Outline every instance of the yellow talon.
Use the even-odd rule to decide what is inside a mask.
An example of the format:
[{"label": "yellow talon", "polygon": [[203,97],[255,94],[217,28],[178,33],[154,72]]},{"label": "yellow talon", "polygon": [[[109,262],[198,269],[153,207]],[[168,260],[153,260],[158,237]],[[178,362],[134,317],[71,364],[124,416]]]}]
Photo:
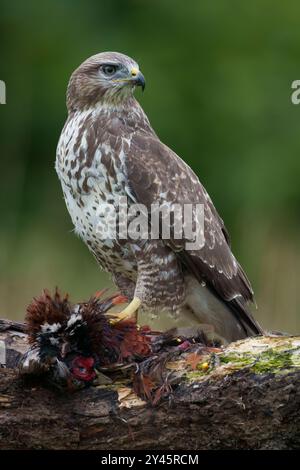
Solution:
[{"label": "yellow talon", "polygon": [[113,324],[130,317],[137,312],[137,311],[141,304],[141,300],[137,297],[134,297],[133,299],[128,305],[122,312],[116,314],[116,318],[112,319],[110,322]]}]

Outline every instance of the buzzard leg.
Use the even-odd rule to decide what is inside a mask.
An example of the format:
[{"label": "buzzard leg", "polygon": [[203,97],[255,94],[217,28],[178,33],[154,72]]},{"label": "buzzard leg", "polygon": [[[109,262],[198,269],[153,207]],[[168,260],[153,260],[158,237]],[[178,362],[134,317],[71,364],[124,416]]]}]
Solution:
[{"label": "buzzard leg", "polygon": [[142,302],[141,301],[138,297],[134,297],[132,301],[130,302],[126,308],[119,313],[116,314],[116,318],[112,320],[112,323],[115,323],[133,316],[137,317],[137,311],[140,306]]}]

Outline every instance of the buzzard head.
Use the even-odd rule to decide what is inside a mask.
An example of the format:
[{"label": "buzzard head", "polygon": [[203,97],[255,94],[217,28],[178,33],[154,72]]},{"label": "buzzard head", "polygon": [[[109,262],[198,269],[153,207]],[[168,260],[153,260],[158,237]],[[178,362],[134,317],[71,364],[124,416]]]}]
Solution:
[{"label": "buzzard head", "polygon": [[109,104],[116,105],[131,97],[136,86],[141,86],[144,91],[145,85],[144,75],[140,72],[138,64],[132,59],[124,54],[113,52],[105,52],[93,56],[85,61],[73,72],[68,86],[67,97],[67,104],[69,111],[86,109],[101,104]]}]

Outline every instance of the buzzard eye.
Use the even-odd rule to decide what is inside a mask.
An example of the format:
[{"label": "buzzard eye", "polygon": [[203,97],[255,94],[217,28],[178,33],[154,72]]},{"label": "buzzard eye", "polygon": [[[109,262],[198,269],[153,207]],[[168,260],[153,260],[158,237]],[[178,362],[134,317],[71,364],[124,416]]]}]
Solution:
[{"label": "buzzard eye", "polygon": [[101,70],[105,75],[110,76],[114,75],[117,69],[117,67],[116,65],[108,64],[106,65],[101,66]]}]

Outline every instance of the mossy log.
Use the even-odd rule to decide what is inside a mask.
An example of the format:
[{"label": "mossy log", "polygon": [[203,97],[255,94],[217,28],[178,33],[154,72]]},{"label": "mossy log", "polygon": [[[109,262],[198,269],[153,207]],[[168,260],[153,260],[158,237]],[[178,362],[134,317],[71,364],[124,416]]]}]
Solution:
[{"label": "mossy log", "polygon": [[100,450],[131,449],[197,450],[204,449],[295,449],[300,447],[300,337],[274,336],[259,337],[233,343],[219,353],[214,353],[202,359],[193,369],[180,361],[168,364],[169,369],[184,368],[182,379],[168,399],[153,407],[139,399],[132,391],[129,382],[91,387],[71,394],[59,392],[43,385],[39,378],[24,381],[13,367],[19,353],[27,349],[26,336],[22,331],[22,324],[14,325],[0,320],[0,339],[6,343],[6,367],[0,368],[0,449],[96,449]]}]

